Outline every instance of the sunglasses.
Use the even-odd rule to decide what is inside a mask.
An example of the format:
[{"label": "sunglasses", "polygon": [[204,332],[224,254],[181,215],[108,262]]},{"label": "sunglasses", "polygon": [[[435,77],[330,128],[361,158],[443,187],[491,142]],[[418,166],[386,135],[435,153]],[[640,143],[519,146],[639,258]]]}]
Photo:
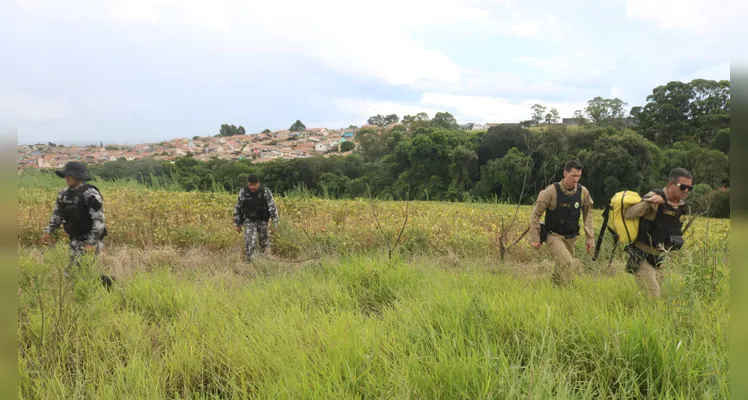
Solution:
[{"label": "sunglasses", "polygon": [[685,190],[691,191],[693,188],[693,186],[686,185],[681,183],[678,183],[675,185],[679,187],[681,191],[687,191]]}]

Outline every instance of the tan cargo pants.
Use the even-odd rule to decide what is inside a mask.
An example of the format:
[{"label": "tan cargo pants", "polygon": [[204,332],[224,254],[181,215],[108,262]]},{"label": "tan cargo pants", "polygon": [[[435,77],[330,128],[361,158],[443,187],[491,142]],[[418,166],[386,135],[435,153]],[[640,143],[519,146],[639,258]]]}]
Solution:
[{"label": "tan cargo pants", "polygon": [[635,278],[640,288],[651,296],[655,298],[661,297],[661,286],[663,275],[661,270],[654,267],[646,260],[642,260],[638,269],[635,274]]},{"label": "tan cargo pants", "polygon": [[663,278],[663,274],[661,268],[656,268],[654,265],[658,260],[657,256],[651,255],[640,250],[636,246],[632,244],[626,250],[629,255],[626,267],[627,272],[633,274],[637,283],[642,291],[655,298],[661,297],[661,286]]},{"label": "tan cargo pants", "polygon": [[567,239],[563,236],[550,232],[547,238],[546,243],[551,253],[556,261],[552,277],[552,281],[559,286],[563,286],[571,283],[576,275],[578,275],[581,269],[579,261],[574,258],[576,237]]}]

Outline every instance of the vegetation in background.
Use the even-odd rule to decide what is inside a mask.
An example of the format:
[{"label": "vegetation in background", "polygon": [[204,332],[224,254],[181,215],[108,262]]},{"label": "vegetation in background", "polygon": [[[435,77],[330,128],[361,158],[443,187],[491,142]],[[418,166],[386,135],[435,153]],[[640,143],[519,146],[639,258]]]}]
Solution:
[{"label": "vegetation in background", "polygon": [[[40,247],[39,240],[63,181],[47,171],[25,172],[18,180],[19,307],[18,312],[18,398],[29,398],[425,398],[635,398],[729,398],[730,373],[730,221],[703,216],[729,216],[729,115],[723,118],[730,101],[717,101],[730,91],[722,82],[696,81],[656,88],[645,107],[631,109],[637,126],[621,118],[621,101],[597,98],[576,115],[588,121],[576,128],[537,123],[498,126],[486,132],[459,131],[447,112],[430,119],[421,113],[403,118],[404,125],[380,131],[359,129],[359,150],[355,156],[276,161],[263,165],[215,160],[205,163],[186,157],[171,164],[149,160],[91,165],[103,194],[109,233],[105,250],[96,263],[88,259],[69,281],[61,277],[68,260],[64,236],[52,247]],[[560,166],[571,156],[585,163],[584,181],[601,207],[609,194],[623,188],[643,191],[663,184],[670,167],[683,166],[694,172],[696,185],[689,201],[698,217],[687,231],[684,249],[666,256],[662,299],[655,301],[638,294],[634,279],[624,271],[622,251],[608,268],[609,240],[597,263],[577,248],[585,273],[569,288],[555,288],[549,280],[553,264],[546,250],[505,246],[526,228],[529,206],[536,189],[560,177]],[[243,236],[234,230],[231,218],[237,192],[250,172],[259,172],[276,193],[282,223],[273,233],[273,253],[249,266],[238,261]],[[119,277],[112,293],[106,292],[94,277],[106,272]],[[535,107],[547,122],[556,118],[551,111]],[[374,120],[385,127],[389,116]]]},{"label": "vegetation in background", "polygon": [[[205,163],[188,156],[179,158],[173,163],[150,159],[135,161],[118,160],[91,166],[91,171],[103,180],[129,178],[158,187],[177,185],[187,191],[221,190],[236,193],[245,183],[247,174],[258,173],[274,192],[282,195],[302,185],[315,195],[341,199],[367,198],[369,193],[378,198],[402,198],[407,192],[411,200],[460,201],[470,198],[491,199],[529,204],[544,186],[561,178],[563,164],[570,159],[578,159],[585,167],[581,182],[588,187],[598,209],[619,190],[634,190],[641,193],[665,184],[669,171],[678,165],[693,172],[695,182],[709,185],[714,199],[709,216],[729,218],[730,171],[729,167],[730,101],[729,81],[695,80],[689,83],[674,82],[655,88],[644,106],[632,107],[629,118],[624,111],[627,105],[618,99],[594,98],[577,115],[577,125],[555,124],[556,118],[540,104],[533,107],[536,118],[521,123],[495,126],[485,131],[461,131],[450,113],[437,113],[432,119],[425,113],[404,117],[401,124],[389,127],[400,118],[394,115],[371,117],[369,123],[379,127],[359,129],[356,133],[357,147],[353,154],[346,157],[283,159],[255,165],[249,160],[233,161],[214,159]],[[303,129],[301,121],[297,121],[291,130]],[[518,173],[525,177],[524,186],[516,178]],[[233,131],[232,126],[223,125],[222,132]]]}]

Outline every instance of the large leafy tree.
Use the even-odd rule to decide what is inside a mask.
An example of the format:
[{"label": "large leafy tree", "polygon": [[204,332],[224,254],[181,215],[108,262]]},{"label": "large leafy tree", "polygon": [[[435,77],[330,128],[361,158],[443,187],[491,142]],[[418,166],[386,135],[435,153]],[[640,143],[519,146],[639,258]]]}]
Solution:
[{"label": "large leafy tree", "polygon": [[730,127],[730,88],[729,81],[714,81],[698,79],[687,83],[675,81],[656,87],[647,98],[647,103],[643,106],[632,107],[631,114],[637,122],[640,133],[660,146],[669,146],[676,142],[687,140],[709,145],[715,142],[715,146],[725,149],[724,140],[716,141],[719,132]]},{"label": "large leafy tree", "polygon": [[289,131],[294,132],[304,131],[306,128],[306,127],[301,121],[297,119],[294,123],[290,126]]},{"label": "large leafy tree", "polygon": [[[725,196],[729,206],[729,191],[718,187],[730,185],[730,84],[726,81],[695,80],[690,82],[670,82],[654,89],[644,105],[631,108],[632,123],[624,117],[627,105],[618,99],[594,98],[574,115],[584,117],[584,125],[574,127],[554,123],[556,116],[542,105],[534,106],[535,122],[549,124],[540,129],[529,123],[496,125],[486,131],[460,131],[451,113],[439,112],[430,119],[426,113],[405,116],[400,124],[391,127],[397,116],[374,116],[375,127],[357,130],[355,138],[356,150],[344,157],[285,159],[255,164],[247,160],[236,161],[220,159],[200,160],[196,157],[178,157],[174,162],[154,159],[132,161],[120,160],[91,166],[91,171],[103,179],[135,178],[146,184],[171,179],[188,190],[212,190],[218,188],[234,191],[245,184],[247,173],[260,173],[264,182],[281,196],[301,184],[316,193],[339,197],[365,196],[369,187],[373,195],[398,197],[410,190],[411,198],[438,200],[461,200],[466,193],[486,197],[498,194],[505,200],[517,201],[522,187],[526,187],[527,201],[547,184],[561,178],[563,164],[570,159],[580,160],[585,166],[581,182],[590,189],[597,207],[602,207],[615,192],[626,189],[642,192],[664,185],[670,170],[675,167],[685,167],[693,173],[703,196]],[[243,128],[225,124],[221,128],[224,135],[243,132]],[[295,131],[307,128],[298,119],[290,128]],[[200,153],[200,145],[190,151]]]}]

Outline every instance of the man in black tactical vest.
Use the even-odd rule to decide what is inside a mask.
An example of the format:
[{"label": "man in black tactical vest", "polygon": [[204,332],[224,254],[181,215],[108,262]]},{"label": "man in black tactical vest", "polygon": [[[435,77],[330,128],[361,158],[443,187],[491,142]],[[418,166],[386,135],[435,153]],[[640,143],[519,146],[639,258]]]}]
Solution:
[{"label": "man in black tactical vest", "polygon": [[[88,254],[98,255],[103,247],[103,239],[107,234],[107,230],[103,207],[103,198],[98,188],[85,182],[92,179],[83,164],[76,162],[68,162],[62,171],[55,171],[56,175],[65,179],[67,187],[59,192],[56,201],[49,224],[45,229],[42,238],[43,244],[49,244],[52,239],[51,235],[62,225],[70,240],[69,245],[71,252],[69,264],[63,275],[68,277],[71,266],[78,265],[83,255]],[[111,276],[102,275],[101,280],[106,288],[110,289],[113,280]]]},{"label": "man in black tactical vest", "polygon": [[[560,181],[548,186],[539,193],[530,218],[530,229],[528,234],[531,245],[537,249],[541,247],[541,243],[546,242],[556,261],[552,279],[555,284],[564,285],[571,282],[580,269],[578,263],[573,257],[576,240],[580,230],[579,219],[583,216],[586,239],[586,249],[588,253],[594,248],[594,235],[591,210],[593,201],[587,188],[578,183],[582,172],[582,165],[578,162],[573,160],[566,163],[563,174],[564,178]],[[540,219],[545,212],[545,222],[541,224]]]},{"label": "man in black tactical vest", "polygon": [[260,184],[260,180],[257,175],[251,173],[248,177],[248,182],[247,186],[241,189],[236,203],[233,217],[235,226],[237,232],[241,232],[244,226],[244,235],[245,251],[244,260],[251,262],[254,258],[256,251],[255,241],[258,239],[262,254],[270,248],[270,237],[268,227],[268,222],[271,218],[275,226],[277,226],[279,217],[272,193],[270,189]]},{"label": "man in black tactical vest", "polygon": [[683,222],[688,212],[688,208],[685,202],[689,192],[693,189],[693,179],[690,172],[682,168],[675,168],[670,173],[667,185],[664,189],[654,189],[645,195],[640,203],[633,205],[627,209],[624,215],[625,219],[640,219],[638,238],[626,248],[629,257],[626,268],[629,273],[633,274],[640,287],[653,297],[657,298],[661,296],[662,273],[661,269],[664,253],[668,251],[679,250],[684,243],[682,235]]}]

